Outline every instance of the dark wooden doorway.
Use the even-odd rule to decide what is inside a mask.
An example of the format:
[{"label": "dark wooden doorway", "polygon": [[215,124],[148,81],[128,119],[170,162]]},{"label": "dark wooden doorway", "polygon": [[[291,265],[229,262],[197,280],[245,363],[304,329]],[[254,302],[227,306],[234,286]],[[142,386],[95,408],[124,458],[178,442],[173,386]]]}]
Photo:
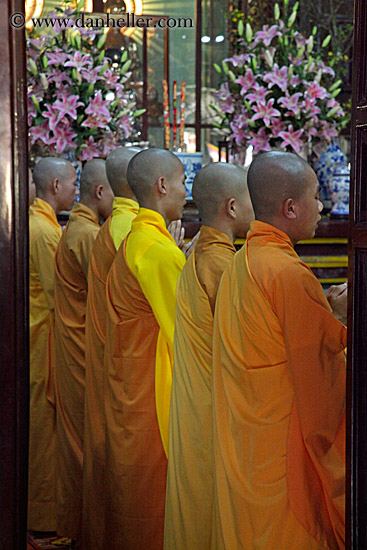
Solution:
[{"label": "dark wooden doorway", "polygon": [[354,550],[365,550],[367,546],[367,202],[367,2],[363,0],[355,0],[355,27],[353,73],[352,161],[350,216],[349,272],[348,363],[348,407],[349,415],[347,443],[348,469],[347,494],[347,507],[348,547]]},{"label": "dark wooden doorway", "polygon": [[28,330],[28,193],[26,101],[25,50],[25,29],[16,30],[8,23],[11,14],[24,12],[24,0],[6,0],[1,3],[2,11],[0,21],[0,108],[1,117],[0,130],[0,550],[26,550],[26,538],[28,415],[28,373],[29,369]]}]

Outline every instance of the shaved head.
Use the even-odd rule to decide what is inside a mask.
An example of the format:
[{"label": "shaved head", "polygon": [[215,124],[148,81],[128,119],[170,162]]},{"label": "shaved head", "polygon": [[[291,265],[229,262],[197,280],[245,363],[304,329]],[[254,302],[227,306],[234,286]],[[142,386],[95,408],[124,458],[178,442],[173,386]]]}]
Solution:
[{"label": "shaved head", "polygon": [[275,151],[259,154],[251,164],[248,173],[248,185],[256,219],[263,220],[267,220],[271,219],[279,213],[285,200],[291,198],[297,200],[302,196],[306,189],[310,176],[314,176],[313,170],[308,163],[296,154],[287,152]]},{"label": "shaved head", "polygon": [[129,162],[135,155],[141,151],[141,149],[134,147],[119,147],[111,152],[106,161],[106,169],[107,177],[115,196],[119,197],[132,196],[131,190],[128,183],[126,175]]},{"label": "shaved head", "polygon": [[196,174],[192,189],[192,195],[204,224],[210,221],[217,215],[222,204],[232,197],[237,199],[247,192],[247,171],[233,164],[217,162],[219,163],[212,163],[203,168]]},{"label": "shaved head", "polygon": [[47,157],[40,160],[35,167],[33,173],[33,180],[35,184],[37,196],[41,198],[46,195],[49,187],[55,178],[62,180],[66,179],[74,170],[70,162],[64,159],[53,157]]},{"label": "shaved head", "polygon": [[127,172],[127,177],[129,185],[137,198],[139,203],[144,201],[149,196],[152,186],[161,176],[170,180],[175,171],[183,169],[183,165],[176,155],[167,150],[152,148],[140,152],[130,161]]},{"label": "shaved head", "polygon": [[86,163],[82,171],[80,182],[80,198],[82,202],[84,198],[90,197],[94,192],[96,186],[98,185],[109,186],[109,184],[106,173],[106,162],[102,159],[92,159]]}]

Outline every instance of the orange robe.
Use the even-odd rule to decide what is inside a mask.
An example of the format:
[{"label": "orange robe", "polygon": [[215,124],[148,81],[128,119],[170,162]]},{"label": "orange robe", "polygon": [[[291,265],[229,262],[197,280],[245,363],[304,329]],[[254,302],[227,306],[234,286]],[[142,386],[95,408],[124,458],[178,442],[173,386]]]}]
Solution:
[{"label": "orange robe", "polygon": [[30,405],[28,515],[28,526],[30,530],[51,531],[56,530],[55,504],[56,496],[56,463],[55,402],[54,341],[54,256],[62,231],[52,207],[40,198],[36,198],[30,209],[29,263],[30,291]]},{"label": "orange robe", "polygon": [[223,275],[217,298],[213,340],[213,421],[215,466],[214,511],[212,549],[313,550],[344,548],[345,452],[345,364],[346,328],[333,316],[321,286],[310,270],[296,254],[289,238],[285,233],[266,223],[254,220],[245,244]]},{"label": "orange robe", "polygon": [[85,321],[88,286],[87,278],[89,262],[94,242],[100,228],[99,220],[91,209],[80,203],[75,203],[68,223],[59,242],[55,257],[55,324],[56,344],[57,418],[56,428],[57,436],[58,477],[57,498],[57,533],[80,541],[81,533],[83,458],[85,363]]},{"label": "orange robe", "polygon": [[95,242],[90,261],[88,283],[88,292],[86,322],[86,351],[85,394],[83,490],[83,550],[98,550],[102,548],[104,535],[104,483],[105,437],[104,387],[103,372],[106,313],[106,303],[105,290],[107,275],[116,254],[116,249],[130,230],[132,221],[138,212],[138,202],[120,197],[115,197],[113,205],[113,212],[100,230]]},{"label": "orange robe", "polygon": [[167,463],[163,441],[164,435],[157,417],[162,412],[161,401],[167,398],[160,385],[163,366],[168,364],[170,377],[173,346],[175,291],[178,278],[186,259],[168,232],[161,214],[148,209],[141,208],[124,243],[118,252],[107,279],[107,305],[108,309],[105,358],[106,380],[106,529],[105,550],[162,550]]},{"label": "orange robe", "polygon": [[210,548],[213,492],[212,450],[211,375],[213,315],[218,287],[223,272],[235,253],[235,249],[230,238],[223,232],[208,226],[201,226],[200,235],[194,251],[189,257],[178,281],[174,346],[174,359],[169,434],[169,454],[166,498],[164,550],[206,550]]}]

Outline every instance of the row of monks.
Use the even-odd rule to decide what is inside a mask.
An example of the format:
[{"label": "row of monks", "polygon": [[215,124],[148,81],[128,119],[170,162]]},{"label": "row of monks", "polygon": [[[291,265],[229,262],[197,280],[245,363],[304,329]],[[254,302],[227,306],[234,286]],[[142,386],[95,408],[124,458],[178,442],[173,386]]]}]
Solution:
[{"label": "row of monks", "polygon": [[[176,155],[166,150],[118,147],[104,160],[96,158],[86,163],[81,176],[79,202],[76,171],[65,159],[43,158],[32,172],[37,195],[30,209],[30,414],[28,525],[32,531],[53,531],[74,541],[74,547],[84,550],[337,550],[345,547],[345,407],[346,285],[333,286],[326,292],[293,249],[297,240],[313,238],[322,208],[317,178],[308,164],[296,154],[274,151],[256,156],[248,171],[227,163],[213,163],[201,169],[195,177],[192,193],[202,221],[200,234],[186,244],[180,221],[186,198],[184,167]],[[63,232],[55,216],[62,210],[72,210]],[[247,235],[244,246],[236,253],[234,240]]]}]

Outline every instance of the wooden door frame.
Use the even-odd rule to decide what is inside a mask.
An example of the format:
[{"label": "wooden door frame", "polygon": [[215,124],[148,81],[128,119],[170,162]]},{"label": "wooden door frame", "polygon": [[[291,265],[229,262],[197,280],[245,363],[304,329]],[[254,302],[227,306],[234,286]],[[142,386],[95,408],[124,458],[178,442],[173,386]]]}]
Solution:
[{"label": "wooden door frame", "polygon": [[24,13],[24,0],[6,0],[1,3],[2,10],[0,22],[0,103],[1,107],[0,144],[0,417],[0,550],[26,550],[27,469],[28,433],[29,346],[28,341],[28,184],[27,131],[25,49],[25,28],[17,30],[10,25],[9,18],[13,13]]}]

